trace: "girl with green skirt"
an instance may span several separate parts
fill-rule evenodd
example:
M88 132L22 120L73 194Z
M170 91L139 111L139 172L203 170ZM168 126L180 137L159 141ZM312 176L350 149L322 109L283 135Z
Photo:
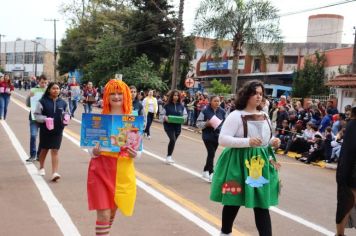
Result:
M211 189L210 200L223 203L221 235L231 235L233 223L241 206L254 209L256 226L260 236L271 236L272 232L271 221L268 207L278 205L279 183L278 171L281 165L276 161L272 147L278 148L280 144L280 139L272 137L272 130L268 115L261 111L260 105L264 94L264 87L262 82L258 81L249 81L238 91L236 102L236 110L231 113L226 119L222 127L219 138L219 144L226 147L220 156L215 168Z

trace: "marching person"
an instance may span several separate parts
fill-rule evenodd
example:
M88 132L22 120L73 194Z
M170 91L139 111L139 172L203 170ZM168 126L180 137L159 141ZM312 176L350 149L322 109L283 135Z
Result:
M180 101L180 92L177 90L173 90L169 92L168 101L164 106L161 112L160 116L162 121L163 121L164 129L169 139L166 161L168 165L174 163L174 159L172 158L172 154L174 150L175 144L181 132L181 126L185 121L187 117L187 113L185 107Z
M214 164L214 160L215 154L219 144L218 139L222 124L225 119L226 111L220 107L220 100L219 96L210 96L210 102L208 106L199 114L197 121L197 127L202 129L202 138L205 146L207 150L207 154L206 163L203 170L203 178L207 179L210 183L212 181Z
M136 197L136 183L134 163L134 158L138 157L142 154L130 147L127 148L128 156L124 156L120 151L119 153L102 151L99 145L91 150L92 156L89 164L87 186L89 210L96 210L97 215L96 222L96 235L109 235L110 231L117 209L121 211L124 216L132 216ZM123 81L116 79L111 79L105 86L104 90L102 114L117 115L128 115L132 114L132 101L129 87Z
M253 208L255 215L256 226L260 236L272 236L271 220L268 207L278 205L279 180L277 171L280 167L275 158L272 147L278 148L281 140L272 137L272 127L267 115L262 111L260 106L264 93L264 87L262 82L258 81L249 81L240 89L237 95L236 106L236 110L229 114L222 127L219 138L219 144L226 146L218 161L214 173L212 182L210 199L217 202L221 202L224 206L222 212L222 222L221 235L231 235L234 220L241 206L248 208Z
M60 88L59 83L55 82L50 82L43 96L39 101L36 108L34 115L37 122L40 123L40 143L39 145L41 150L39 157L40 166L39 171L39 175L44 176L45 174L44 164L48 151L51 150L52 164L52 176L51 180L56 181L61 178L58 172L59 159L58 154L61 145L63 134L63 130L69 119L67 112L67 103L63 99L59 97L60 92Z
M94 89L93 84L92 82L88 82L87 86L83 89L83 101L84 109L85 113L92 113L92 106L95 102L96 104L96 97L97 93L95 87Z
M30 130L30 155L29 159L25 160L28 162L39 161L40 150L40 146L38 145L37 151L36 148L36 141L38 133L38 131L40 127L38 122L32 118L32 114L31 109L29 114ZM39 81L37 87L35 87L31 88L29 97L28 98L28 107L31 107L31 103L30 101L31 97L35 95L34 92L35 91L39 92L44 93L47 87L48 82L47 78L43 75L41 75L39 79Z
M336 224L336 236L344 236L344 231L345 227L351 228L356 227L355 223L356 217L356 151L355 141L356 137L356 103L351 111L351 115L350 119L347 124L343 138L340 155L338 163L336 175L337 187L337 201ZM354 220L350 221L350 217Z
M135 115L142 116L143 114L143 107L139 99L138 100L137 89L134 85L130 86L131 96L132 97L133 113Z
M157 100L153 95L153 90L149 90L147 97L145 97L142 103L143 108L144 110L144 114L146 122L146 124L144 132L145 136L147 136L148 139L151 139L150 130L151 125L153 121L155 115L157 114L158 110L158 105Z
M77 108L78 103L80 100L80 84L77 83L75 77L72 77L71 81L72 82L68 84L68 93L69 97L68 98L69 108L71 116L72 117L74 118L74 114Z
M10 101L10 97L13 91L14 91L14 87L12 83L8 74L3 75L3 79L0 79L0 120L5 120L6 118L8 106Z

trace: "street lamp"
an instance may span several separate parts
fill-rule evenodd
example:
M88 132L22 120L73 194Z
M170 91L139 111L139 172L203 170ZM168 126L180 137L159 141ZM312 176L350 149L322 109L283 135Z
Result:
M2 48L1 45L1 38L6 36L7 35L0 34L0 68L2 65L2 61L1 48Z

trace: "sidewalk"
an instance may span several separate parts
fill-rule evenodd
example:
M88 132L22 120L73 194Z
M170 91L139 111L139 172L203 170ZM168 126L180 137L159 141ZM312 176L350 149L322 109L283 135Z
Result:
M320 162L312 162L311 165L317 166L321 168L323 168L335 170L337 169L337 163L327 163L323 161L318 161ZM276 154L294 159L301 156L302 155L293 152L289 152L286 155L281 152L277 151ZM200 129L185 125L182 125L182 129L185 130L192 132L201 134L201 130L198 130ZM160 123L158 120L154 120L155 122Z

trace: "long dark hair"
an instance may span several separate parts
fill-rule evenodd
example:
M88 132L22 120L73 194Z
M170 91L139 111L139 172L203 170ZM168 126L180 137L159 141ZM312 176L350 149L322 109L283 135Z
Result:
M60 88L60 84L57 82L50 82L47 87L42 97L42 98L49 97L50 97L50 91L53 86L56 85Z
M175 93L176 94L177 92L179 99L178 97L178 102L179 102L181 95L179 91L177 90L171 90L168 94L168 99L167 104L172 103L173 103L173 98Z
M265 91L263 82L262 82L258 80L253 80L245 83L241 89L240 88L238 92L236 95L236 100L235 105L237 110L242 110L246 108L248 101L250 97L256 94L256 90L259 86L260 87L262 88L263 96ZM257 108L257 110L262 110L262 107L259 105Z

